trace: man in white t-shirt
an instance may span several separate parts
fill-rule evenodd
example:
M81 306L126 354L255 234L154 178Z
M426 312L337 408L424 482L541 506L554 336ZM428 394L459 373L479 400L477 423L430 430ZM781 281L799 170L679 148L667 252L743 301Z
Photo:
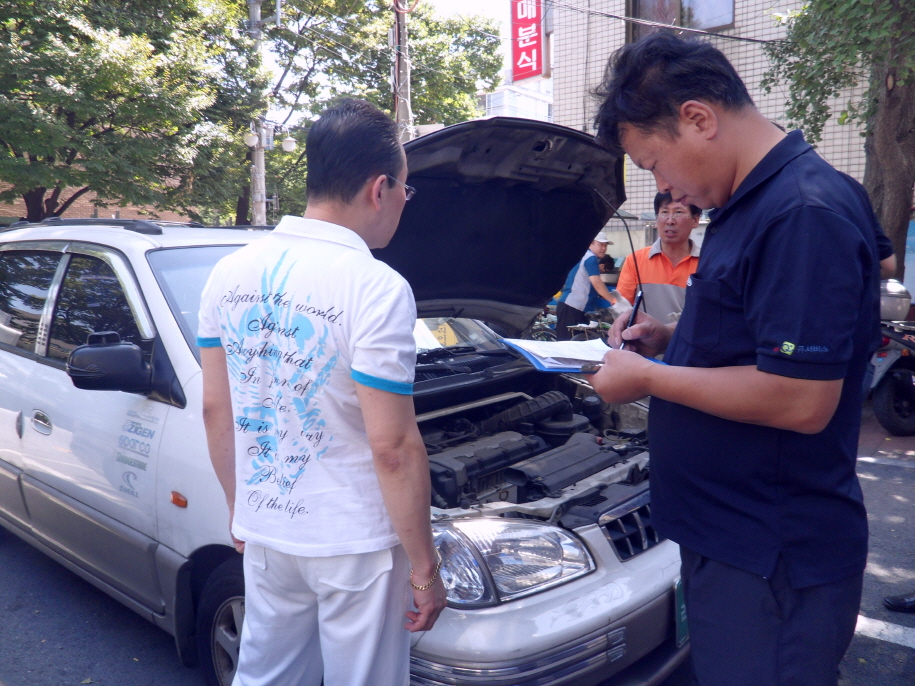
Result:
M406 185L406 161L395 123L369 103L348 99L325 111L312 126L307 137L308 205L303 217L285 217L271 234L219 261L202 295L198 340L203 367L204 415L211 459L228 501L232 538L244 558L246 613L234 686L314 686L407 685L409 681L409 632L429 630L446 604L430 523L430 484L428 458L416 424L412 400L415 357L413 330L417 312L410 287L398 273L373 258L369 250L387 245L414 190Z

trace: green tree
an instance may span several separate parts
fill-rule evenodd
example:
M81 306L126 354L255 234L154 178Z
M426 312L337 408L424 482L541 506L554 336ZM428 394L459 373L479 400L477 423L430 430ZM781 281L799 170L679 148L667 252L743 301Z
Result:
M865 123L865 145L866 161L864 185L887 234L892 240L898 260L897 276L901 278L904 272L905 242L915 182L915 30L915 4L910 0L813 0L798 11L775 17L787 27L787 37L766 47L773 65L763 81L763 87L770 88L781 80L787 82L789 90L788 115L793 125L803 128L809 140L819 141L826 120L834 114L827 101L840 95L844 90L864 83L868 85L862 98L849 100L838 114L839 123L858 121Z
M243 109L253 103L224 93L226 75L219 67L231 38L230 23L239 16L230 0L0 0L0 135L0 179L11 186L0 194L0 201L23 196L30 221L63 214L77 198L93 190L101 203L113 202L155 206L160 208L185 207L221 186L210 181L238 143L233 122L220 111L220 97Z
M269 30L272 48L282 71L271 93L275 106L290 109L290 118L297 112L313 117L333 99L344 96L365 98L393 116L394 98L391 81L394 53L388 42L388 32L395 21L391 3L378 0L285 0L283 28ZM498 85L502 66L498 24L488 18L478 17L463 19L438 17L422 3L408 16L409 52L412 64L411 83L411 106L416 124L439 123L449 125L482 115L476 93L490 91ZM300 211L305 203L304 180L306 171L301 152L268 160L268 195L276 189L282 200L284 213Z
M450 125L482 115L477 99L478 91L492 91L499 84L502 59L499 50L498 26L491 20L477 16L470 21L457 18L440 18L422 3L408 16L409 56L411 61L411 106L416 124L440 123ZM390 80L395 53L388 46L388 31L393 21L393 13L382 3L366 2L365 9L354 17L335 38L337 49L329 58L324 73L329 82L328 97L352 94L362 97L393 113L394 97Z

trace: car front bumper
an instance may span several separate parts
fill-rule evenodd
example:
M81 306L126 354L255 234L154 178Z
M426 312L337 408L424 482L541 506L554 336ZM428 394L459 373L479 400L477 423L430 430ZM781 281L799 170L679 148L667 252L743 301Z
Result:
M532 659L494 664L443 664L415 654L411 656L411 686L558 686L566 684L590 686L614 677L613 686L655 686L668 677L688 655L689 643L679 648L675 643L673 621L673 591L601 631L583 636L571 645L560 646L555 652Z

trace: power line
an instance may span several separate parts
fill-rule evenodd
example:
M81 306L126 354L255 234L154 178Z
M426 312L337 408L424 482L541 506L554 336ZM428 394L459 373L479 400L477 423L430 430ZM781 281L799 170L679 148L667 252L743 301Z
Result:
M633 17L628 17L565 3L558 0L551 0L549 5L579 13L622 21L628 23L668 30L673 30L705 36L754 43L767 44L773 41L726 34L660 23Z
M619 15L570 4L557 0L547 0L548 6L579 13L622 21L628 23L669 30L673 29L678 31L718 38L755 43L769 43L773 41L745 37L710 31L660 23L638 18ZM497 38L504 42L512 42L523 39L519 38L497 36L481 31L485 35ZM471 27L476 28L468 18L460 14L456 14L464 23ZM545 17L540 20L541 25L544 21Z

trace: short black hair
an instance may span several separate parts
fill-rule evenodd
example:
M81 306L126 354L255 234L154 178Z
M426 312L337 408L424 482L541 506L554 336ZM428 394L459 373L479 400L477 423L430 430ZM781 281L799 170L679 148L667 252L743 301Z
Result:
M353 99L343 99L324 110L310 128L306 140L306 154L307 166L306 187L309 200L351 202L369 179L386 174L396 178L404 164L396 124L383 112L369 102ZM389 179L387 184L393 188L394 182Z
M724 54L707 42L692 38L683 38L662 30L621 48L609 58L602 83L593 93L601 101L595 119L597 141L614 150L620 150L619 124L630 124L646 134L663 130L675 137L680 105L689 100L709 101L732 111L754 105L745 85Z
M654 201L654 210L656 215L658 214L662 207L673 201L672 195L669 193L662 193L660 192L656 194ZM693 218L696 218L700 216L702 211L699 207L690 204L688 207Z

